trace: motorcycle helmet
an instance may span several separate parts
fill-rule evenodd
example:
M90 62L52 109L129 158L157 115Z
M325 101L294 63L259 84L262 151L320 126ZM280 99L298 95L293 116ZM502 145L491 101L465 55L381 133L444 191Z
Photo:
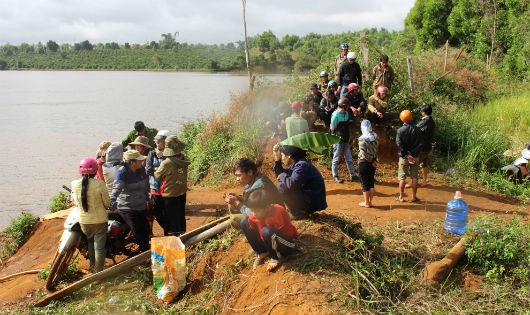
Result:
M529 142L521 152L522 157L526 159L526 160L530 160L530 144Z
M88 157L86 157L79 162L78 170L81 175L87 175L85 174L91 175L96 173L98 169L97 163L95 159Z
M413 117L411 111L407 110L403 110L400 114L400 118L403 123L407 123L411 122Z
M347 55L347 59L350 59L355 60L356 58L356 53L354 52L349 52Z
M359 89L359 85L356 83L350 83L348 86L348 92L352 91L353 90L357 90Z
M349 49L349 45L346 43L344 43L340 45L340 48L343 49Z
M329 73L325 71L321 71L320 73L320 77L325 77L329 76Z
M343 107L350 106L351 104L349 100L350 99L348 99L344 97L342 98L338 101L338 105L339 107Z
M331 79L328 83L328 87L330 87L334 85L337 85L336 81L332 80Z

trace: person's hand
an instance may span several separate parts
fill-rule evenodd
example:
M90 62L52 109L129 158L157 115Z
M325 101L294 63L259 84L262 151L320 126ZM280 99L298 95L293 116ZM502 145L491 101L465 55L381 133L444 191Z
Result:
M279 145L277 144L273 146L273 156L275 161L277 161L281 160L281 153L279 149Z
M376 168L379 166L379 163L374 161L373 163L372 161L372 165L375 169Z
M354 116L359 116L360 114L360 108L354 108L353 111Z
M378 111L377 114L377 115L379 118L383 118L383 113L382 113Z
M415 164L416 162L416 160L410 155L408 155L407 158L409 164Z
M115 206L110 206L109 209L111 211L116 211L117 209L117 207Z
M227 204L235 205L238 200L237 195L234 193L229 193L224 195L224 199Z

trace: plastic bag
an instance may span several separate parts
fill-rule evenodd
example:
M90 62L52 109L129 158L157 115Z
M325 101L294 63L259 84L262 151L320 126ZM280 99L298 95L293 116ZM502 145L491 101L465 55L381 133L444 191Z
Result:
M179 238L175 236L167 236L163 237L151 238L151 263L153 275L153 290L157 293L157 297L165 303L171 303L179 292L183 290L186 284L186 269L185 246Z

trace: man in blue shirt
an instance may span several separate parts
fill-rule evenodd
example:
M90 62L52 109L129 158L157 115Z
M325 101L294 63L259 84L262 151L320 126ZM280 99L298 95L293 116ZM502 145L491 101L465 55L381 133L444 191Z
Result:
M348 106L350 105L350 101L346 98L341 98L338 103L338 108L333 113L331 117L330 128L330 134L339 136L341 138L340 142L333 145L332 174L335 181L339 183L345 182L339 177L338 170L338 166L341 156L343 156L350 174L351 181L355 181L359 179L355 172L352 157L351 148L349 141L350 136L349 127L349 121Z

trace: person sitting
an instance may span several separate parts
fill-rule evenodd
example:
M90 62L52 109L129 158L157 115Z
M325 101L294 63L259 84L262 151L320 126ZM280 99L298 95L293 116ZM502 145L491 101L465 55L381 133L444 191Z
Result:
M227 204L233 224L231 225L239 227L243 217L251 215L251 209L248 207L247 202L250 197L258 193L270 203L279 204L283 204L283 200L274 183L264 174L258 171L257 165L253 160L246 158L242 158L236 162L234 169L234 174L239 185L243 186L243 194L241 195L231 192L225 193L223 196L224 200Z
M306 151L294 146L286 145L273 148L273 154L275 162L274 167L274 171L279 183L277 187L293 219L297 220L305 218L313 213L327 208L325 184L322 175L313 164L306 160ZM286 167L282 167L282 161Z
M379 86L376 91L376 93L369 98L368 103L368 110L367 117L372 123L377 124L388 124L396 115L387 111L388 107L388 88L384 86Z
M308 132L309 128L307 120L301 117L302 105L299 101L295 101L291 103L292 115L285 120L286 130L287 136L288 138L301 133Z
M340 90L338 85L335 80L330 80L328 83L328 90L330 90L330 89L335 93L335 97L338 99L340 99Z
M324 95L328 88L329 78L329 73L326 71L321 71L320 74L321 82L318 87L318 89L322 96L323 95Z
M271 138L278 136L284 140L286 136L286 131L285 120L288 115L289 109L289 104L284 101L280 101L277 106L272 109L270 120L266 121L265 125L271 132Z
M326 93L324 98L322 98L319 108L319 117L324 123L327 129L329 129L331 117L332 113L334 112L338 105L338 100L333 90L329 89Z
M158 130L154 128L150 128L146 126L145 125L142 121L136 121L134 125L134 130L130 131L128 135L122 140L122 144L124 148L130 143L134 141L138 136L144 136L148 138L148 143L151 147L155 147L154 138L158 132Z
M350 119L357 117L359 121L363 118L367 107L366 101L363 95L362 91L360 91L360 86L356 83L352 83L348 85L348 92L345 97L349 100L350 104L348 113L351 115Z
M318 117L317 111L321 101L323 97L320 91L319 91L316 83L312 83L310 86L310 94L306 98L303 105L301 116L307 120L310 131L315 129L315 123Z
M285 208L279 204L272 204L269 200L264 190L258 190L248 198L247 203L251 210L251 214L243 218L241 222L241 227L249 243L256 254L256 258L253 265L253 271L260 265L264 263L268 256L270 259L267 266L267 271L271 272L275 270L279 267L286 257L293 253L296 247L295 241L298 237L298 233L291 220Z

